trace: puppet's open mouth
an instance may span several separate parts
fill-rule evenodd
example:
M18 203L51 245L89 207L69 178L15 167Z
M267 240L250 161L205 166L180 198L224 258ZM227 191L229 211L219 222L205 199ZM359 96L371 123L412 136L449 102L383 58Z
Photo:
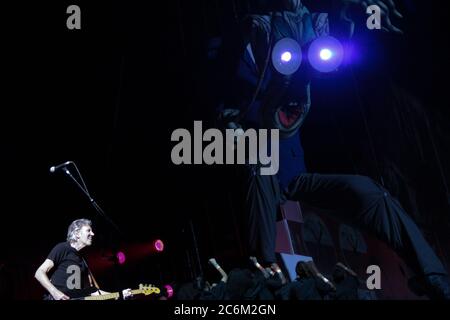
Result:
M301 119L305 111L305 105L297 102L290 102L282 106L277 109L275 117L277 122L284 128L289 129L296 126Z

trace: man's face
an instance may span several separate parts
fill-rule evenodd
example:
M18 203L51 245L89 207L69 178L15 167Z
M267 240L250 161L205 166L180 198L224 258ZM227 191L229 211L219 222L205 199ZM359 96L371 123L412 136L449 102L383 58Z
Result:
M78 239L80 243L86 246L90 246L92 243L93 238L94 234L91 227L92 226L84 225L80 230L78 234L79 235L79 239Z

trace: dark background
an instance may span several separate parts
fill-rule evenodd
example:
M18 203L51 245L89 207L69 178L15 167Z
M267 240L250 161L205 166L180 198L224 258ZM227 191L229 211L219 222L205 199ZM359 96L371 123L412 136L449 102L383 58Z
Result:
M170 135L175 128L192 128L194 120L211 121L213 99L210 88L227 86L226 79L218 77L212 83L206 76L215 72L207 58L208 39L233 35L236 19L253 9L251 1L152 1L145 4L140 1L83 1L27 4L21 3L5 9L6 25L2 114L1 119L1 173L3 188L1 206L0 262L2 266L2 295L21 299L39 299L42 292L32 275L54 244L65 239L67 226L73 220L84 216L95 221L96 243L91 252L103 255L92 263L98 266L100 281L108 291L123 286L135 287L138 282L175 283L191 278L207 268L206 261L210 256L228 257L241 249L237 232L239 204L231 200L234 187L232 169L197 166L174 167L170 159ZM302 131L308 171L313 172L353 173L367 175L381 182L399 198L427 235L433 236L446 260L449 250L449 148L450 142L448 90L448 37L445 33L444 11L432 2L403 0L397 3L405 18L397 24L406 33L402 36L366 30L364 16L355 12L355 19L363 24L355 31L352 64L333 77L315 80L312 87L313 106ZM85 197L63 173L49 174L48 167L68 160L76 162L94 198L123 231L120 237L98 216ZM139 248L141 256L116 272L112 263L100 270L112 248L148 244L155 238L162 238L167 246L165 252L155 257ZM68 30L66 9L71 3L81 6L82 30ZM225 267L232 267L232 260L224 260ZM412 190L417 201L412 200L407 190Z

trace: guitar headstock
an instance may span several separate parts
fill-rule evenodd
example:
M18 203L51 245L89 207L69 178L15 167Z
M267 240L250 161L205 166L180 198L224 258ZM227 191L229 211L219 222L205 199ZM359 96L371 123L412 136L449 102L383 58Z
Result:
M155 294L159 294L161 292L159 288L153 285L146 285L140 284L139 286L139 290L145 295Z

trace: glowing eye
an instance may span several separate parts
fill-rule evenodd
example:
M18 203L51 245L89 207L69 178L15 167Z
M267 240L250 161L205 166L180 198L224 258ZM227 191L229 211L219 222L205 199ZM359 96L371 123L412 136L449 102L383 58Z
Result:
M291 60L292 56L290 52L287 51L285 52L281 55L281 60L285 62L289 62Z
M320 57L321 59L327 61L325 60L329 60L332 56L332 51L326 48L320 51Z
M335 71L341 64L343 60L344 54L344 50L342 44L336 39L330 36L325 36L315 39L311 44L308 53L308 60L312 67L321 72L325 73Z
M276 42L273 48L272 53L272 62L275 69L280 73L284 75L288 75L292 74L297 71L301 64L302 60L302 54L301 49L298 43L294 40L290 38L284 38Z

